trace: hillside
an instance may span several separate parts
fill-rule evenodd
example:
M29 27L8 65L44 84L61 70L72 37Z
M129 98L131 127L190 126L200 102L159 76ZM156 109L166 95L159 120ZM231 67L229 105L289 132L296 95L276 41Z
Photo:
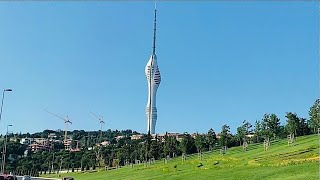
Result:
M286 139L271 142L271 147L265 152L262 144L249 144L248 152L243 151L242 147L236 147L228 149L225 155L220 155L220 151L217 150L203 153L203 157L200 161L197 154L187 156L186 161L182 162L182 158L178 157L169 160L167 164L164 164L164 161L157 161L147 167L143 164L132 167L122 167L116 170L103 171L97 172L73 173L69 173L68 176L73 176L76 180L107 179L319 179L319 165L318 146L319 140L317 135L310 135L306 136L298 137L293 145L288 146ZM198 167L201 163L202 167Z

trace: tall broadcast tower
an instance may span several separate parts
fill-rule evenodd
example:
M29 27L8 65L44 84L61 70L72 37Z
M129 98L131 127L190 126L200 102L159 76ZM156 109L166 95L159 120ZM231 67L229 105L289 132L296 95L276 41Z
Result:
M155 129L157 118L156 97L157 90L160 84L161 80L160 72L158 68L157 62L157 58L155 53L156 33L156 12L157 12L156 8L156 4L155 5L154 18L154 22L153 43L153 50L150 58L145 68L145 72L148 83L148 100L146 109L147 121L147 128L148 134L150 131L150 134L155 134Z

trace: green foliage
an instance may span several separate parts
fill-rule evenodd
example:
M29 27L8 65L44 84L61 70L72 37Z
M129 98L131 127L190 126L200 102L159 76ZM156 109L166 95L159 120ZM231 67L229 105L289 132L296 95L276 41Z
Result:
M236 141L240 142L239 143L240 146L244 141L248 141L248 138L245 136L251 133L251 129L252 125L247 121L245 119L243 122L243 125L237 128Z
M167 132L164 138L163 149L163 157L166 157L168 155L171 157L173 157L174 153L176 155L180 154L179 145L179 143L175 137L169 136L168 137Z
M255 142L261 142L263 138L264 139L272 138L274 139L279 138L281 133L282 133L281 130L283 130L280 125L280 119L274 114L266 114L268 113L264 114L262 119L260 123L260 121L256 121L255 126L255 133L256 137Z
M197 152L204 151L204 150L206 146L206 141L205 136L197 133L195 137L195 145L197 149Z
M72 139L71 147L75 148L78 141L81 152L70 152L64 151L63 143L58 141L52 141L53 146L49 152L44 152L30 153L30 149L27 157L23 157L25 151L27 147L18 143L8 142L8 170L19 169L24 169L45 170L50 172L52 165L55 170L60 168L65 169L73 168L90 169L94 168L103 164L107 166L123 165L128 161L133 163L137 160L143 161L151 158L160 159L167 156L174 157L183 153L188 154L210 150L217 149L216 145L231 147L242 144L245 140L249 143L262 141L266 138L274 139L285 138L289 133L293 133L297 136L310 134L310 128L318 128L319 101L318 99L309 111L310 119L307 124L306 119L298 117L295 113L288 112L286 115L287 123L284 127L280 125L280 119L274 114L264 114L262 120L255 123L254 135L253 139L248 139L247 135L252 135L251 124L245 120L240 127L237 128L237 133L233 136L228 125L223 125L218 139L213 129L209 129L208 134L197 134L194 139L189 133L184 133L182 139L180 135L176 136L166 134L164 139L159 140L157 136L153 137L149 134L144 136L141 140L131 140L130 136L138 133L131 130L109 130L103 133L102 140L108 140L111 144L104 147L96 146L100 141L100 131L95 131L87 132L83 130L76 130L72 132L68 132L69 136L72 134ZM31 134L28 133L24 134L9 135L9 137L48 137L48 133L55 133L57 137L52 139L63 140L63 131L58 131L46 130L42 132ZM115 136L123 136L123 139L116 139Z
M319 112L320 108L320 99L317 99L314 103L312 107L310 107L309 114L309 123L311 130L312 128L313 133L317 133L317 129L320 128L320 116Z
M162 161L158 161L150 166L146 167L143 165L135 165L133 168L129 167L123 167L117 170L103 171L92 173L69 173L68 176L72 176L76 179L86 180L97 179L95 180L112 179L168 179L303 179L314 180L319 179L318 168L319 168L318 159L318 138L316 135L297 137L298 145L288 147L286 139L272 141L272 145L270 151L263 151L263 144L251 144L248 151L244 152L241 147L234 147L229 149L227 154L221 156L218 151L204 153L204 161L199 161L196 155L189 155L186 161L182 162L180 157L174 158L165 165Z
M287 131L291 134L294 134L296 136L300 136L310 134L310 129L307 123L305 118L302 118L298 117L296 113L287 112L286 115L287 119L287 123L286 127Z
M206 141L207 146L208 144L209 150L213 150L214 147L217 141L216 135L215 131L211 128L210 128L205 138L207 139L205 139Z
M270 129L270 131L273 136L273 138L279 137L280 131L281 130L280 125L280 120L275 114L271 114L269 117L268 125Z
M220 145L222 146L226 146L230 147L230 146L232 142L232 136L230 132L230 128L229 126L225 124L225 125L222 126L222 129L220 135Z
M163 148L161 142L160 143L158 139L156 136L155 141L154 139L151 143L150 150L150 155L151 157L156 159L160 159L162 154L160 153L163 152Z
M191 136L190 134L186 133L185 132L182 140L180 144L181 150L182 152L186 154L190 154L196 152L196 148L195 145L194 140Z
M296 113L288 112L286 112L286 116L285 116L287 119L287 123L286 128L290 134L294 134L297 135L297 130L299 122L299 118Z

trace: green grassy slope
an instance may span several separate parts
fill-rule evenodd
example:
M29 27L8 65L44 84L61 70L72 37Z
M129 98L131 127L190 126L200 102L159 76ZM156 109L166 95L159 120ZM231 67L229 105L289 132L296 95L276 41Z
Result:
M241 147L230 148L224 156L220 155L219 151L207 152L203 154L203 160L199 161L197 154L188 156L186 161L182 163L181 156L170 160L165 165L162 160L146 167L143 165L135 165L133 168L129 167L123 167L117 170L103 171L91 173L69 173L68 176L73 176L76 180L107 179L193 179L191 180L200 179L282 179L319 179L319 175L318 136L314 135L308 136L298 137L296 142L292 146L288 146L286 140L272 141L269 150L265 151L262 144L250 144L248 151L244 152ZM196 167L202 162L203 167Z

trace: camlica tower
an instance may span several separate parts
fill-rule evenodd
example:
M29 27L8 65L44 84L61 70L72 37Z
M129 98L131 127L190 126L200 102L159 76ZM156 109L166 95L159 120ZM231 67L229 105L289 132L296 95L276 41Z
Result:
M148 83L148 99L146 108L147 122L147 132L151 134L155 134L155 128L157 120L156 96L157 90L160 84L161 80L160 72L157 63L157 58L155 53L156 33L156 16L157 14L156 5L155 3L154 19L153 40L153 48L151 56L145 68L145 73Z

